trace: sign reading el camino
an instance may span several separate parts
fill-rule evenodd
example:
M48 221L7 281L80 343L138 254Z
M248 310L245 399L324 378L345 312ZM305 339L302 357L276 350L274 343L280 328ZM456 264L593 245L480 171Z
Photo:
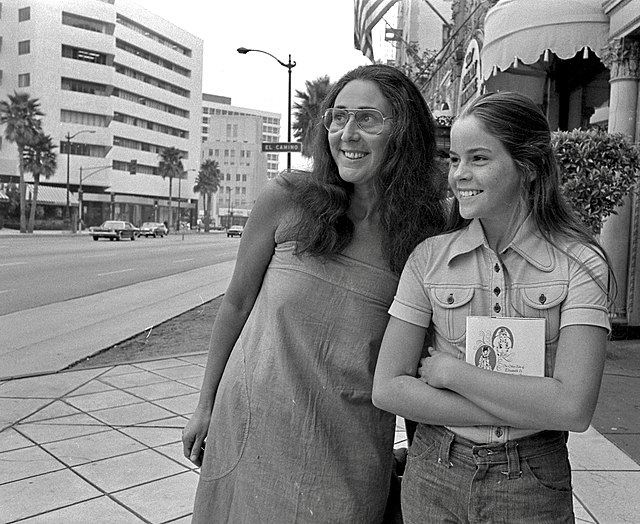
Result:
M468 44L461 73L461 78L458 99L458 114L463 110L468 103L480 94L482 86L479 47L476 40L472 39Z

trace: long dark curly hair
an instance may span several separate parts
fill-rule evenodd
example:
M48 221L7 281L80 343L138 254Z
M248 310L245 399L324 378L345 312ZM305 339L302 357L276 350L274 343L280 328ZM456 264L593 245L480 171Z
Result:
M369 65L359 67L349 72L334 84L324 101L321 114L333 106L340 91L350 82L356 80L374 82L391 106L393 122L385 159L375 179L380 220L384 235L382 249L391 270L396 274L400 273L409 255L418 243L428 237L441 232L447 222L443 198L446 187L443 176L437 169L436 162L435 123L426 102L413 82L396 68L384 65ZM279 179L291 189L294 199L300 206L300 219L294 227L299 253L328 256L339 253L351 242L355 225L347 215L354 186L341 179L330 150L327 132L320 119L316 125L312 172L304 176L286 176Z

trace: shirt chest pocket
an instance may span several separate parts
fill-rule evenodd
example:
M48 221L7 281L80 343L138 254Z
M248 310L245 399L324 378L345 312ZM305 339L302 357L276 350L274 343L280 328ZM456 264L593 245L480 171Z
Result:
M553 285L529 286L520 290L522 313L523 317L538 318L544 318L546 321L546 343L549 344L557 341L559 334L561 306L568 293L568 287L564 284L557 284Z
M465 287L465 288L442 287L432 289L433 324L439 334L454 344L464 338L466 331L466 319L471 313L471 303L475 293L474 288Z

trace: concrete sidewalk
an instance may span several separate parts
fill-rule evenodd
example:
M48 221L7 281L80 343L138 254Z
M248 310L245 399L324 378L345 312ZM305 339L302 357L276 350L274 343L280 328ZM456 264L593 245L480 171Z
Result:
M80 298L0 316L0 332L2 336L0 347L0 380L25 376L57 372L78 361L148 329L223 294L228 284L235 262L227 262Z
M182 455L181 431L194 409L207 355L198 354L91 370L71 371L0 383L0 407L5 427L0 436L0 523L44 523L189 523L198 472ZM571 434L569 441L570 455L574 470L574 501L578 523L637 524L640 520L640 466L591 427L585 434ZM400 420L395 446L407 445Z

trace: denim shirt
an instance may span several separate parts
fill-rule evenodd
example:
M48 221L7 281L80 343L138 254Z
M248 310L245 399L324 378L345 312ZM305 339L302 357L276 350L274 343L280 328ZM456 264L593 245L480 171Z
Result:
M395 298L388 312L393 316L419 326L433 328L432 346L465 359L466 316L517 317L544 318L546 322L545 349L545 376L553 376L556 351L561 328L570 325L594 325L610 330L607 289L608 271L603 258L589 246L566 240L556 240L557 247L543 239L530 215L523 223L508 246L498 254L489 247L480 222L475 220L461 230L427 239L417 246L404 268ZM467 428L449 428L459 435L479 443L501 442L531 434L538 430L486 426L476 426Z

